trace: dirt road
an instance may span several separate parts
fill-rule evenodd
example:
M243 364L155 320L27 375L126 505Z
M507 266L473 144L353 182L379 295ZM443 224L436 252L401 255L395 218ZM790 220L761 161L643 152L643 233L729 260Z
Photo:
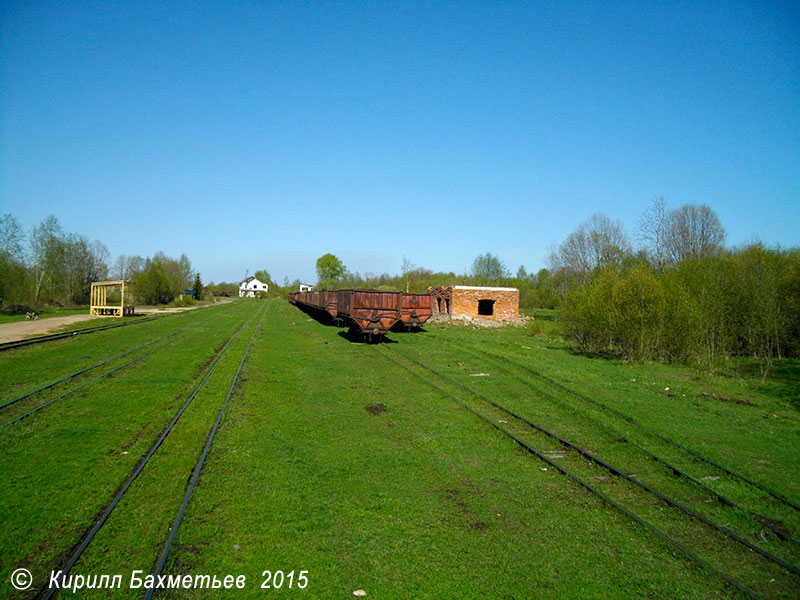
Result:
M84 315L75 315L60 317L54 317L28 321L13 322L0 325L0 343L4 343L23 339L27 337L49 333L65 325L97 318L86 314Z
M0 343L10 342L20 340L30 336L41 335L54 332L66 325L83 321L102 318L85 314L60 317L43 318L31 321L24 321L0 324ZM148 307L139 307L135 309L137 314L159 314L181 312L206 307L207 303L195 306L170 308ZM219 301L218 304L229 303L229 301Z

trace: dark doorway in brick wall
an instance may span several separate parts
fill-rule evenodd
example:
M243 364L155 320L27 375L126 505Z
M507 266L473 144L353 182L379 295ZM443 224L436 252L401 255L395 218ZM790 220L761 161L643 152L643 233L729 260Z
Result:
M484 299L478 301L478 315L485 316L492 316L494 313L494 307L495 301L493 300Z

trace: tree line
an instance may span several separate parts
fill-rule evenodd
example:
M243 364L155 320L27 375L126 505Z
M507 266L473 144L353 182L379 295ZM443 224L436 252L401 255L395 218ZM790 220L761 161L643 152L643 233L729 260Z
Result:
M106 246L100 241L91 241L84 235L65 232L56 217L48 216L26 236L14 215L7 214L0 217L0 305L7 307L15 304L29 306L37 309L45 305L68 306L80 306L90 303L91 282L110 279L132 280L136 285L136 302L140 304L163 304L171 302L193 286L198 287L199 274L193 272L189 258L183 253L178 259L170 258L160 251L150 258L121 255L109 266L110 254Z
M579 350L631 360L651 360L701 365L712 370L721 360L736 356L755 357L765 378L777 357L796 355L800 349L800 249L769 248L758 242L737 248L725 248L726 233L715 212L706 206L686 205L670 210L662 198L656 198L640 219L636 250L620 224L601 214L584 221L550 256L550 266L561 274L557 294L566 333Z
M736 248L725 247L726 233L716 213L709 206L689 204L670 209L659 196L641 215L635 246L620 222L598 213L582 223L549 254L548 267L529 274L523 265L513 275L499 257L489 252L477 256L468 273L434 272L404 259L401 274L350 273L338 257L328 253L317 260L318 289L364 288L422 293L433 285L485 285L519 288L521 309L557 308L567 336L579 351L631 360L650 360L700 365L711 369L727 358L738 356L755 357L765 378L777 358L800 354L800 249L768 248L759 242Z

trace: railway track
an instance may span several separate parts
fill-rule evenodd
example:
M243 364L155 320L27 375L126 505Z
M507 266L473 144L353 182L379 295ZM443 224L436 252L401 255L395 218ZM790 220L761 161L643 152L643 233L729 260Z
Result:
M34 396L76 377L122 358L154 344L163 343L129 360L87 380L72 388L0 424L0 430L24 419L83 388L141 360L172 343L175 337L218 316L215 315L191 324L176 331L145 343L89 366L61 377L53 381L0 404L0 412L16 403Z
M755 481L728 468L690 448L662 435L632 418L549 377L525 364L481 346L459 343L459 351L469 353L478 361L492 360L493 365L520 382L540 398L561 409L570 411L569 419L579 418L607 431L618 440L631 446L675 475L683 478L724 505L731 507L759 524L780 540L789 543L794 549L796 563L800 558L797 553L800 546L797 533L797 525L800 520L800 507L780 494ZM648 443L660 448L662 452L673 451L669 461L642 446ZM558 392L595 410L594 416L560 397ZM688 471L691 467L702 469L706 475L703 479L718 485L714 488L700 480L700 476L692 476ZM736 483L740 489L731 489L744 499L732 499L726 495L722 482L730 487ZM633 440L630 432L622 433L622 425L631 426L631 431L642 434L639 443ZM759 496L757 508L744 506L746 499ZM616 422L616 427L610 425L602 419L601 415L607 416ZM707 468L712 468L716 475L707 475ZM531 378L543 384L539 386L532 384ZM791 532L786 523L794 523Z
M69 558L59 570L59 574L56 578L57 585L46 587L38 597L44 599L49 599L66 587L65 583L75 565L81 558L121 501L173 430L180 422L181 418L212 376L223 359L241 335L257 317L258 321L244 350L221 407L206 439L202 452L191 472L191 478L176 520L166 541L155 573L156 577L161 573L184 513L201 472L206 458L234 390L251 345L267 311L266 305L260 312L243 323L228 337L219 353L192 392L174 415L155 441L139 459L134 469L117 491L112 500L106 505L98 519L83 535L80 541L71 552ZM147 590L147 599L152 595L154 587Z
M799 572L795 564L764 550L720 523L706 517L629 473L626 469L601 458L594 452L547 429L470 387L399 351L388 347L381 350L385 357L411 373L511 439L528 452L571 479L720 577L748 597L791 597L800 582ZM431 374L443 385L438 385L429 380ZM720 502L722 509L730 509Z
M208 436L199 460L193 471L193 475L176 518L154 574L156 578L161 575L187 506L203 468L205 461L233 392L253 340L260 327L266 312L266 306L262 311L259 322L249 340L238 366L229 388L223 404L219 411L217 418ZM153 595L156 588L149 587L144 600L149 600Z

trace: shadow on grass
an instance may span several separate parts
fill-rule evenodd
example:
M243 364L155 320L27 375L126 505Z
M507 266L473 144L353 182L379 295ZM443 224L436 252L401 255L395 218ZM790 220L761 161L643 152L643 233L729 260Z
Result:
M340 319L336 319L333 317L326 311L303 305L298 304L294 306L324 326L333 327L339 327L343 326Z
M763 384L761 384L761 372L759 362L754 359L740 359L736 365L737 372L742 376L755 380L759 391L765 393L778 399L789 400L793 408L800 412L800 358L788 358L786 359L776 359Z
M351 343L362 344L394 344L399 342L384 335L365 334L355 329L348 329L350 330L337 332L339 336Z
M334 318L326 311L303 305L294 305L305 314L324 326L341 328L346 326L342 319ZM337 335L354 343L398 343L383 335L377 335L361 332L356 329L352 328L348 331L340 331ZM398 322L389 330L393 333L410 334L424 333L426 329L419 327L407 327Z
M593 359L602 359L607 361L622 362L622 360L619 355L608 351L584 351L571 344L565 344L560 346L552 345L548 346L548 349L555 350L559 350L567 353L573 356L576 356Z

